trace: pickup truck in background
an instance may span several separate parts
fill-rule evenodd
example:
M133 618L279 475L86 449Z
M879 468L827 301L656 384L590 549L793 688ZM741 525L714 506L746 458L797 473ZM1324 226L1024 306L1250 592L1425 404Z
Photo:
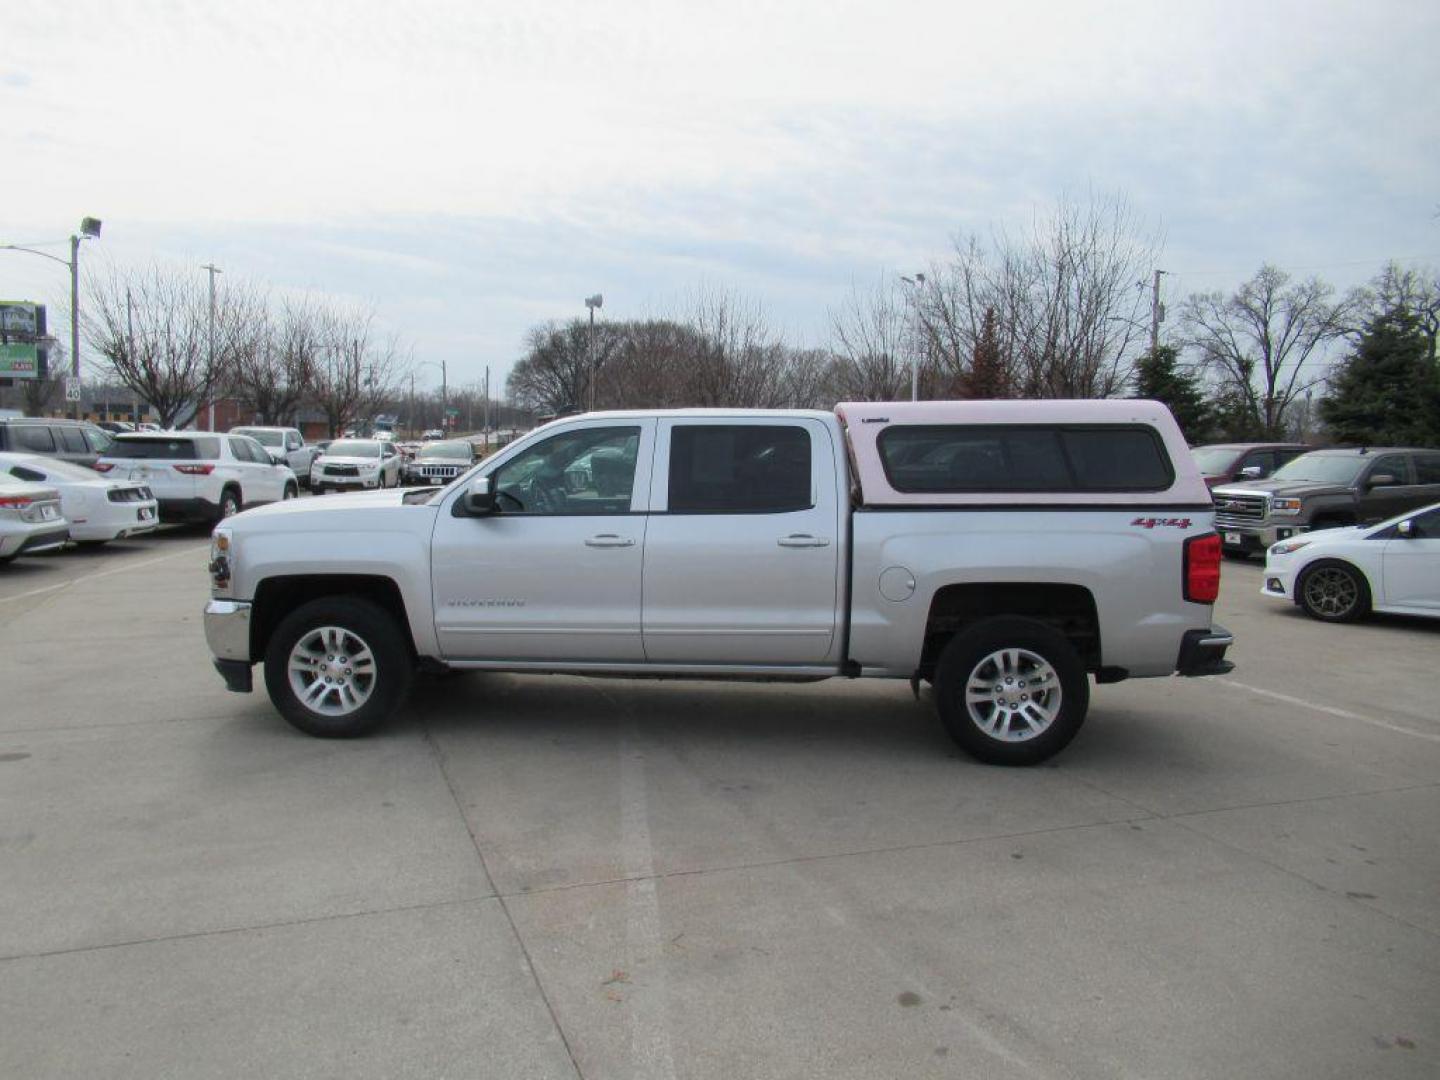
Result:
M250 691L253 665L261 662L272 703L293 725L315 736L348 737L371 732L397 709L417 668L806 681L844 676L931 682L940 719L960 746L987 763L1028 764L1047 759L1073 739L1087 714L1090 680L1224 673L1231 636L1211 622L1222 560L1210 496L1170 413L1154 401L850 403L833 412L722 410L612 412L569 417L538 428L438 491L376 492L246 511L213 533L205 630L217 667L231 690Z
M305 486L309 487L312 466L320 451L319 447L306 444L302 433L295 428L256 426L233 427L230 433L248 436L257 440L276 463L287 464Z
M1216 523L1225 553L1238 557L1265 552L1271 545L1309 531L1372 524L1440 500L1440 450L1405 448L1350 448L1316 450L1289 461L1267 479L1215 486Z

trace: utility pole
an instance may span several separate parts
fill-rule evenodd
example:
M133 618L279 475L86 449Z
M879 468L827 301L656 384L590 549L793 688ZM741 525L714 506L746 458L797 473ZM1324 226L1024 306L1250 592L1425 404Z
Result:
M448 378L446 361L442 359L440 362L442 370L442 406L441 427L443 432L448 436L449 432L448 401Z
M1165 310L1159 299L1160 277L1168 271L1157 269L1153 273L1152 296L1152 311L1150 345L1150 351L1152 358L1158 350L1158 340L1159 324L1165 319Z
M139 369L136 361L133 325L133 304L131 290L127 285L126 292L127 316L127 346L130 366L137 376L137 383ZM137 429L140 421L139 404L139 394L132 385L133 407L133 419Z
M486 364L485 371L484 394L483 423L484 429L484 444L488 454L491 422L490 411L490 367Z
M214 384L215 356L216 274L223 272L211 263L201 267L209 273L209 320L208 343L208 360L206 378L206 396L208 400L208 418L206 430L213 432L215 428Z
M410 386L408 414L407 417L407 425L412 439L416 436L415 418L415 376L412 368L409 377Z
M925 273L917 273L913 277L901 276L900 280L910 286L909 294L912 300L917 319L920 317L919 306L919 292L923 289L926 279ZM911 361L911 398L912 402L918 401L918 349L913 349Z
M588 410L593 412L595 408L596 385L595 330L595 310L603 306L603 295L598 293L584 300L589 312L588 361L589 374L588 383Z

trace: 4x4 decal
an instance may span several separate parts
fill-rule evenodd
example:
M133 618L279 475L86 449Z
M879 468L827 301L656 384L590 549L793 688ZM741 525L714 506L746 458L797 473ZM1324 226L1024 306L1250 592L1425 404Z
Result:
M1130 522L1131 527L1142 527L1146 529L1153 529L1157 527L1190 528L1192 524L1191 518L1158 518L1141 516Z

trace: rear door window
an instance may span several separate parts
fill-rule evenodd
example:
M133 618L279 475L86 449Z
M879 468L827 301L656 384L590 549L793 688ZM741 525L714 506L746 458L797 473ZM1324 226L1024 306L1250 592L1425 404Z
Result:
M58 428L56 432L59 436L65 452L69 453L86 454L91 453L86 443L81 429L67 426Z
M1162 443L1154 430L1143 426L1077 426L1051 427L1031 425L942 426L892 426L881 434L877 443L886 475L895 490L908 493L959 493L1150 492L1167 490L1175 475Z
M669 513L775 513L809 509L812 505L811 437L804 427L784 425L684 425L676 425L671 432L668 505Z
M1415 458L1416 474L1416 483L1423 485L1440 485L1440 453L1417 454Z
M10 428L14 448L18 451L25 451L41 453L54 453L58 449L50 427L42 425L21 424Z

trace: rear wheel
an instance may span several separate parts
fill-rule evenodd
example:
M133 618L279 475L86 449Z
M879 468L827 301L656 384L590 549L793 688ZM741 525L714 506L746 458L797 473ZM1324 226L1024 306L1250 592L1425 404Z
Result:
M1371 596L1367 580L1359 570L1349 564L1335 560L1318 562L1305 570L1297 583L1296 598L1307 614L1322 621L1335 622L1350 622L1362 617L1370 610Z
M1004 616L987 619L956 635L942 651L933 681L939 715L951 737L972 756L990 764L1029 765L1048 759L1071 741L1084 721L1088 705L1088 681L1083 664L1068 640L1055 629L1032 619Z
M240 512L242 505L239 492L232 488L227 488L222 492L219 505L218 518L222 521Z
M268 643L264 662L266 687L277 710L297 729L318 737L349 738L371 733L392 714L404 698L413 676L413 665L401 631L392 615L372 602L358 597L325 597L300 606L282 621Z

